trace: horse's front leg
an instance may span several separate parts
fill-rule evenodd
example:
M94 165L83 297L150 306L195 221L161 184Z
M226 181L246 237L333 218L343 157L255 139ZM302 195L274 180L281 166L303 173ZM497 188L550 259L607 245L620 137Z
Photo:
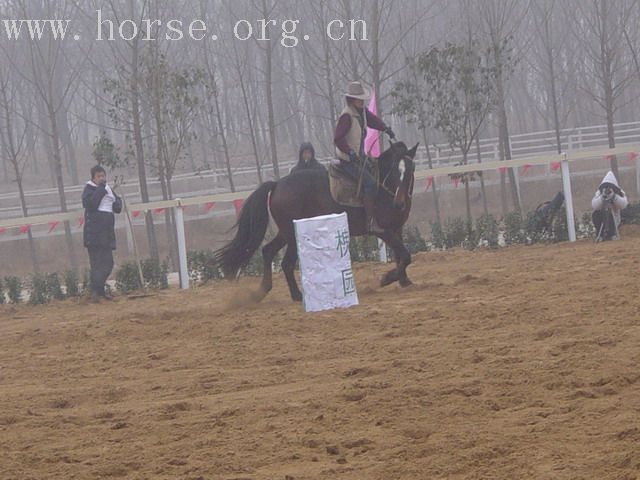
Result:
M382 278L380 284L384 287L398 280L403 288L412 284L407 275L406 269L411 262L411 255L403 243L402 237L400 232L387 232L387 231L379 235L379 236L393 251L396 264L396 267L387 272Z

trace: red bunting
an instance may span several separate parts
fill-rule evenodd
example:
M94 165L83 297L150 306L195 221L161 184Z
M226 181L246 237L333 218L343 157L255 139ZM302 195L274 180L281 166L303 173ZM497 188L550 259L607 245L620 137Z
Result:
M530 164L524 164L522 168L522 174L525 175L532 167L532 165Z
M206 203L205 202L204 212L207 213L213 209L215 205L215 202L211 201Z
M236 215L239 216L241 212L243 204L244 204L244 199L237 199L233 201L234 207L235 207Z
M135 219L136 218L140 216L142 212L138 210L134 211L133 210L132 215Z
M460 182L460 178L458 177L453 177L452 180L454 184L455 188L457 188Z
M434 178L433 176L428 176L426 180L426 184L425 191L427 191L431 188L433 184Z
M83 226L85 221L84 216L82 216L78 218L78 225L77 223L78 228Z
M54 231L59 224L59 221L50 221L49 223L48 221L49 227L48 233L50 233Z
M154 209L154 213L159 214L164 213L166 209L161 207L159 208Z
M559 162L552 162L551 165L551 171L553 172L557 172L561 167L561 163Z
M26 234L30 229L32 225L31 224L27 224L27 225L20 226L19 230L21 234Z

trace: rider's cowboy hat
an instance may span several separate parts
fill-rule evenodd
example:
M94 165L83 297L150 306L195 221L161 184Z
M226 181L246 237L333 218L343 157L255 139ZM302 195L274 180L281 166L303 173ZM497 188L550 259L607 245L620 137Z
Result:
M355 82L350 82L348 86L347 93L344 93L345 97L363 100L369 99L370 95L368 90L358 81L353 81Z

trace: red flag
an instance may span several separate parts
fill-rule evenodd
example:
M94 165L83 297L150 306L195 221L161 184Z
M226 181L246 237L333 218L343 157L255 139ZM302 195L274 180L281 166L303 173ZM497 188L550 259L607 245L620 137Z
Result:
M243 199L237 199L233 201L236 213L236 216L239 216L241 212L244 201Z
M4 234L6 232L6 228L4 227L0 227L0 234Z
M522 174L525 175L532 167L532 165L530 164L524 164L522 168Z
M139 217L141 213L141 211L137 210L132 212L132 216L135 218Z
M213 209L215 205L215 202L211 201L206 203L205 204L204 212L207 213Z
M81 227L83 226L85 221L84 216L80 216L82 217L79 217L78 221L78 225L76 226Z
M500 174L501 173L505 173L507 171L507 167L499 167Z
M50 221L49 223L48 221L49 227L48 233L50 233L55 230L59 223L59 221Z
M431 187L433 184L434 177L432 176L428 176L426 180L426 184L425 191L428 191Z
M552 162L551 165L551 171L554 172L558 171L561 167L561 163L559 162Z
M27 225L20 226L19 230L21 234L26 234L30 229L32 225L31 224L27 224Z
M460 180L460 178L458 177L453 177L452 180L454 184L455 187L457 188L459 184Z
M629 152L628 157L627 163L631 165L634 163L634 162L638 157L639 156L637 152Z
M160 208L156 208L154 211L154 213L159 214L164 213L166 209L161 207Z

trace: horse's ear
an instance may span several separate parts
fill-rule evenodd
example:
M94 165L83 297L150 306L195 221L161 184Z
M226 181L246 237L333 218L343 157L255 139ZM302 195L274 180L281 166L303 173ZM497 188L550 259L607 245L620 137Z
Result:
M407 154L410 158L414 159L417 152L417 150L419 145L419 141L414 147L407 152Z

